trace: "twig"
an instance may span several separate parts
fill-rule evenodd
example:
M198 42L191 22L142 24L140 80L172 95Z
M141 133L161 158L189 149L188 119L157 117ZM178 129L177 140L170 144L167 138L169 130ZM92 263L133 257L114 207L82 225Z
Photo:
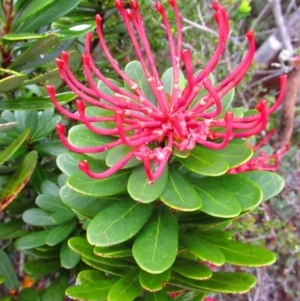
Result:
M280 0L273 0L272 3L273 12L275 20L276 23L278 28L281 39L281 41L283 44L286 50L289 51L290 58L293 55L294 51L288 32L284 19L281 7L281 3Z

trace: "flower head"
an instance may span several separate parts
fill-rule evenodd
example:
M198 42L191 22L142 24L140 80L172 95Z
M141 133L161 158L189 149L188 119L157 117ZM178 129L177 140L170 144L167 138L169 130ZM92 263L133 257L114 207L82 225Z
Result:
M150 183L161 175L174 149L181 151L192 150L197 144L212 149L221 149L226 147L231 138L243 138L252 136L260 132L265 128L269 115L276 110L283 98L286 76L280 77L281 91L275 104L268 108L267 100L260 100L256 106L257 114L245 117L235 118L232 112L222 112L223 108L221 98L237 85L243 78L250 66L254 55L255 49L254 37L251 31L246 34L249 44L249 49L239 66L228 75L221 83L214 85L208 77L220 61L229 33L229 23L227 14L224 8L215 1L213 2L214 16L219 32L218 43L214 54L199 73L194 71L190 50L182 49L182 25L179 11L175 0L168 1L174 13L177 27L177 37L173 36L168 18L162 3L156 1L156 8L163 21L169 46L170 60L172 67L170 76L172 81L171 91L167 93L165 84L157 69L140 13L137 0L131 0L129 9L125 8L121 0L116 0L115 3L122 17L132 43L143 76L154 99L150 98L138 81L120 68L110 52L103 36L101 15L96 16L97 31L100 45L116 75L124 81L127 88L122 88L113 81L106 78L93 61L90 47L93 35L89 32L86 37L83 65L87 86L77 80L71 71L68 64L68 53L64 52L56 61L61 77L69 87L80 98L76 101L77 113L70 112L63 108L56 100L54 87L48 86L50 96L57 109L68 117L81 122L91 131L97 134L115 137L115 140L105 145L82 148L70 144L65 134L65 128L61 124L57 126L58 133L63 144L73 152L84 153L98 153L122 145L130 146L132 150L113 166L103 173L95 173L91 171L86 161L81 162L79 166L81 170L91 177L101 179L111 175L123 167L134 157L142 161ZM85 109L88 104L113 113L97 117L88 116ZM114 128L109 128L95 126L95 122L100 123L113 122ZM106 92L98 87L95 78L107 87L110 92ZM199 92L204 90L206 94L199 96ZM185 70L185 80L181 69Z

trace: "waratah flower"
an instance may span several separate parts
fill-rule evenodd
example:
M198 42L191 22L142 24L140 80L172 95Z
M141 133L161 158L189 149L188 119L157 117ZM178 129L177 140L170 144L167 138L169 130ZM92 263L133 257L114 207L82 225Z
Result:
M271 154L270 154L263 150L260 150L269 140L275 133L275 129L272 129L258 144L254 146L248 143L248 146L252 148L255 155L250 160L243 164L235 168L229 170L228 173L234 174L237 173L248 171L256 170L275 171L278 169L280 160L289 150L289 146L287 145L282 149Z
M125 82L126 88L122 88L113 81L105 77L101 71L97 69L92 58L90 47L92 39L92 33L87 33L83 58L83 69L87 84L78 81L70 69L68 62L69 53L65 52L56 61L61 77L72 91L76 93L79 98L76 102L78 112L74 113L68 111L56 101L54 86L47 86L50 96L57 109L68 117L81 122L91 131L97 134L115 137L114 141L104 145L82 148L70 144L65 134L65 128L61 123L56 127L62 143L70 150L79 153L95 153L102 152L120 145L131 147L131 151L113 166L103 173L96 173L90 170L88 163L84 161L79 164L80 169L92 178L101 179L109 176L125 166L130 159L135 158L142 161L150 184L161 175L174 150L181 151L191 150L197 145L212 149L221 149L226 147L231 138L246 138L261 132L266 126L269 115L273 113L280 104L283 98L286 80L285 75L280 78L281 91L275 103L269 107L266 100L260 100L256 106L257 113L251 116L236 118L232 112L221 113L223 109L221 98L237 85L243 78L250 66L255 52L254 34L250 31L246 34L249 44L249 49L238 67L229 74L221 83L214 85L208 77L217 66L225 48L229 33L229 23L227 14L224 8L215 1L212 6L215 12L214 17L219 30L218 43L214 54L201 70L196 73L193 67L191 52L187 49L182 49L182 27L180 14L175 0L168 1L174 12L178 36L174 36L164 7L161 2L156 2L156 9L162 17L168 41L170 54L172 89L170 94L166 93L163 81L159 74L146 32L144 27L137 0L130 0L130 8L126 9L121 0L116 0L115 3L123 19L144 76L147 80L149 88L155 100L149 99L137 80L132 78L120 68L110 52L104 38L102 28L102 19L101 15L96 15L97 32L100 45L109 63L116 73L116 76ZM106 116L93 117L86 114L85 109L88 104L112 112ZM114 123L114 128L99 127L94 124L105 123L109 121ZM110 92L106 92L97 85L99 81L107 87ZM183 76L181 69L184 70L186 84L182 86L181 80ZM206 94L200 96L199 92L204 90Z

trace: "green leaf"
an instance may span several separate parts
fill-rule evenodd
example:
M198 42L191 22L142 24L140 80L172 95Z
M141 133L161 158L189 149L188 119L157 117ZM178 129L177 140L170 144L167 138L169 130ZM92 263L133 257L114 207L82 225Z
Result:
M202 264L198 261L193 260L185 258L178 257L172 267L172 270L188 278L190 278L198 280L202 280L210 278L212 276L212 272L207 266Z
M55 259L48 260L38 259L37 260L33 260L29 261L24 264L24 271L30 275L37 276L45 276L51 274L55 272L60 268L60 264L59 260Z
M9 146L5 148L5 150L0 153L0 165L2 164L10 158L13 153L18 149L28 136L30 130L28 129L21 133L19 137L14 140Z
M133 255L136 261L141 268L149 273L158 274L163 272L170 268L176 259L178 248L178 228L177 221L167 207L163 206L158 206L147 223L139 233L136 238L133 245Z
M124 145L120 145L111 149L108 153L106 158L106 162L107 166L111 167L113 166L124 157L132 150L133 150L133 147L129 147ZM128 162L122 169L134 167L141 164L142 162L133 157Z
M209 182L220 187L228 192L237 200L241 207L241 212L245 211L250 210L258 206L262 199L262 191L258 185L254 182L238 174L233 175L227 174L219 177L212 178L208 179L201 179L202 183L201 183L203 188L205 185L205 181Z
M250 147L243 144L238 143L234 140L232 140L224 149L220 150L215 150L215 153L223 158L228 162L229 166L229 168L234 168L243 164L249 160L252 156L253 155L253 151Z
M170 268L162 273L158 274L152 274L147 272L143 270L140 271L139 277L139 281L142 287L146 290L152 292L158 291L162 289L166 285L170 278L171 274Z
M123 277L113 284L108 293L107 298L108 301L132 301L141 294L143 290L139 282L139 271L140 270L136 269L123 276Z
M164 72L161 78L162 82L163 82L164 90L165 93L171 95L173 94L173 67L170 67ZM179 89L183 89L186 85L186 80L182 71L180 69L179 72Z
M30 33L9 33L11 34L7 34L2 37L2 40L6 41L10 41L14 42L15 41L19 41L35 39L40 39L44 38L44 35L40 34Z
M53 2L53 0L49 0L41 1L33 0L25 6L24 10L22 10L20 15L19 18L17 18L14 24L14 26L18 25L19 24L23 21L38 13L45 7Z
M87 259L93 261L93 262L116 267L123 267L128 268L129 266L136 265L133 261L125 259L107 258L102 257L95 255L93 246L92 246L88 243L86 239L78 237L72 237L72 238L68 240L68 244L70 247L72 249L83 257L83 259Z
M213 216L225 218L235 217L239 215L241 211L241 207L237 200L234 197L234 196L219 186L214 184L213 180L209 177L205 178L200 178L202 179L194 178L190 179L195 188L202 200L202 204L201 211Z
M129 178L127 186L128 192L133 199L139 202L144 203L149 203L154 201L158 199L164 191L167 184L168 178L168 166L167 164L161 176L157 180L156 179L152 185L147 182L149 181L144 169L144 166L141 165L136 167L131 174Z
M15 99L11 99L1 100L0 105L0 110L42 110L51 108L55 107L51 101L49 96L45 96L47 97L41 97L23 98L25 97ZM62 105L63 105L75 99L76 95L73 93L69 92L65 92L65 93L56 94L57 101Z
M239 294L248 292L256 283L256 278L252 275L244 273L217 272L219 273L213 273L212 277L207 280L199 281L183 277L177 274L174 280L170 281L172 284L181 286L186 288L197 289L203 291L209 291L221 293L237 293Z
M30 249L35 248L41 246L45 244L45 240L50 231L48 230L46 231L34 232L27 235L17 240L15 244L15 247L20 250Z
M212 176L219 176L225 173L229 169L229 165L227 161L223 157L218 155L216 151L209 150L198 146L196 146L191 152L187 158L182 158L178 157L177 160L181 162L185 167L194 172L201 175Z
M67 222L73 219L76 217L75 213L73 211L69 210L63 210L65 211L58 212L51 214L50 218L57 224L59 224Z
M224 264L225 262L225 257L221 250L205 240L202 239L197 235L183 233L180 237L180 240L184 246L185 247L192 253L201 259L212 263L216 265L216 266L220 266Z
M36 165L37 161L37 154L35 151L31 151L31 152L27 154L13 175L12 175L0 194L0 210L5 208L9 204L12 202L17 195L23 188L29 180L32 173Z
M33 14L30 13L30 9L28 12L28 17L30 14L30 18L26 19L17 31L21 32L31 32L36 30L58 19L62 16L66 14L70 11L77 6L80 0L75 0L71 2L67 0L52 0L48 5L41 7L41 3L37 5L41 8ZM37 0L34 1L35 5L40 2Z
M36 204L39 208L48 212L52 212L52 213L64 211L69 211L69 210L61 200L61 199L53 195L46 194L42 194L38 196L35 201Z
M99 180L92 179L82 172L76 173L72 175L72 176L68 178L67 185L72 189L82 194L90 196L99 197L115 195L125 191L126 189L127 182L131 172L127 170L121 170L109 177Z
M165 189L163 193L160 198L166 205L177 210L184 211L193 211L201 208L202 204L201 198L193 186L179 171L172 167L169 172L169 178Z
M18 237L18 232L21 230L24 223L22 219L18 218L19 219L14 219L10 221L5 223L3 222L0 223L0 240L4 240L13 238ZM16 235L15 237L13 236Z
M80 300L99 301L103 301L107 300L107 296L108 292L115 281L115 279L106 279L104 280L100 280L88 283L84 283L80 285L67 288L66 292L65 292L67 296L72 297L70 298Z
M73 153L62 153L64 154L60 154L57 158L57 164L60 170L64 173L69 176L80 171L78 165L81 161L86 160L87 160L91 169L96 172L101 172L105 170L106 168L103 162L96 160L85 155Z
M95 247L94 250L94 254L95 254L102 257L111 258L115 258L130 257L132 256L132 252L131 245L129 242L125 242L120 244L107 247Z
M3 73L7 73L12 75L10 75L5 77L0 80L0 92L7 92L12 90L20 85L27 79L27 75L13 71L13 70L4 69L0 68L0 71Z
M31 137L31 143L44 139L54 131L55 127L55 125L59 123L61 121L62 117L54 114L54 109L47 109L42 112L39 116L36 128Z
M235 94L235 89L233 88L228 92L221 98L222 108L224 110L225 110L229 109L232 102L234 98Z
M162 290L161 291L155 292L154 293L146 292L145 299L145 301L171 301L174 299L170 297L168 293Z
M200 293L196 291L189 291L189 292L182 294L178 297L177 296L176 301L205 301L205 299L206 293L200 292L202 293Z
M90 244L97 246L111 246L125 241L129 239L137 233L138 233L148 220L153 211L154 205L150 204L141 204L129 199L125 199L107 207L95 216L90 223L87 230L87 237Z
M109 136L99 135L95 133L94 133L88 129L83 125L79 125L73 126L69 131L68 139L70 143L74 146L79 147L91 147L105 145L116 140L116 139ZM104 161L109 151L103 151L105 152L97 153L92 153L86 154L89 156L96 159Z
M58 224L51 219L51 214L40 209L36 208L26 210L23 214L23 220L27 223L34 226L52 226Z
M68 223L57 226L51 230L50 231L47 236L45 242L46 244L50 246L54 246L65 240L71 234L75 227L77 222L74 218L73 220L69 221Z
M5 280L4 279L4 284L7 289L10 290L14 289L14 290L18 289L19 284L18 279L13 266L7 254L1 249L0 250L0 275L4 276Z
M211 235L203 236L201 237L221 250L225 257L225 261L229 263L242 266L255 267L270 265L276 261L276 257L274 253L261 247L225 239Z
M106 264L91 260L83 256L82 261L85 263L90 266L107 274L113 275L116 276L122 276L128 273L128 266L127 268L123 268L110 265Z
M284 180L282 177L275 173L267 171L252 171L248 172L244 172L239 175L249 179L256 183L261 189L263 193L262 201L265 201L270 199L276 195L281 192L284 186Z
M78 254L69 247L67 241L63 242L62 246L60 250L60 258L61 266L66 269L71 269L75 267L80 261L80 255Z
M84 270L80 272L79 273L77 276L76 283L81 284L88 283L92 283L96 281L103 280L106 278L106 275L102 272L97 271L93 270Z
M61 273L60 275L53 280L52 280L50 285L43 293L41 299L41 301L59 301L64 300L65 292L68 286L69 278L69 277L68 273Z
M40 297L37 291L31 288L25 288L20 292L18 296L17 301L40 301ZM53 301L55 301L54 298Z
M46 52L53 46L59 43L59 36L56 34L51 33L47 35L45 35L42 39L38 39L32 46L28 48L19 56L14 60L12 64L10 64L10 68L16 69L16 68L20 67L25 64L29 61L29 62L38 57Z
M149 100L154 104L156 104L156 99L150 87L149 82L146 77L144 71L143 67L139 61L130 61L126 66L124 71L126 75L132 79L139 87L143 93L147 98Z
M71 189L66 185L61 188L60 192L62 201L69 207L74 211L79 214L88 218L92 218L98 214L99 212L103 210L110 205L114 204L117 201L122 200L122 198L119 199L110 197L106 197L99 198L87 196L79 193Z

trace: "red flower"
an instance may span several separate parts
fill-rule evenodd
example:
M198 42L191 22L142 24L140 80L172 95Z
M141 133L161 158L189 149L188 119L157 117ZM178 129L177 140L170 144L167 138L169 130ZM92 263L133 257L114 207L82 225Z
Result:
M257 156L252 157L249 161L242 165L235 168L229 170L228 173L234 174L237 173L254 170L276 171L278 168L280 159L282 158L289 149L289 145L286 145L283 149L276 152L270 155L269 155L264 151L260 151ZM261 147L265 145L274 134L275 133L275 129L273 129L255 146L248 144L253 150L255 152L257 152Z
M136 82L127 75L118 65L110 53L103 36L101 16L96 15L97 32L101 46L111 66L115 71L117 76L123 79L126 84L131 90L122 89L113 82L105 77L95 65L91 56L90 47L92 36L91 32L87 34L83 59L83 68L88 86L78 81L72 73L68 64L68 52L63 52L60 59L56 60L60 75L72 91L76 93L79 99L76 103L78 113L72 113L64 109L56 100L54 86L48 86L50 97L58 110L68 117L84 123L87 128L96 134L114 136L116 140L105 145L82 148L71 145L65 135L65 127L61 124L56 127L62 143L73 152L82 153L98 153L120 145L132 147L131 151L112 167L102 173L95 173L91 171L86 160L80 163L81 170L91 177L101 179L111 175L126 165L129 160L134 157L142 161L150 184L161 175L175 147L180 151L191 150L198 144L211 149L221 149L226 147L231 138L245 138L259 133L265 128L268 116L276 110L283 98L286 82L286 76L280 77L281 92L275 104L268 108L266 100L260 100L256 107L258 113L249 117L235 118L232 112L227 112L221 119L222 104L220 99L240 82L249 68L253 59L255 48L253 33L249 31L246 36L249 43L249 49L239 66L220 83L214 86L209 79L209 75L218 64L224 50L229 32L229 24L226 10L216 2L213 2L214 15L219 31L218 43L215 52L209 62L195 75L192 63L192 57L189 50L182 50L182 28L180 14L175 0L168 0L175 14L177 30L176 42L172 34L171 27L162 3L156 1L156 8L162 17L168 40L173 74L172 78L173 84L172 95L167 95L164 90L164 86L156 66L136 0L130 0L131 9L125 9L121 0L115 0L116 5L123 19L137 56L155 99L156 103L150 101ZM85 108L86 104L92 105L114 113L112 117L93 117L85 115ZM116 128L108 129L102 129L93 125L93 122L108 122L114 122ZM103 82L113 93L108 94L100 90L95 82L94 76ZM187 84L183 89L179 83L181 66L185 69ZM196 101L199 91L204 88L207 93ZM156 165L153 173L151 169L152 161Z

